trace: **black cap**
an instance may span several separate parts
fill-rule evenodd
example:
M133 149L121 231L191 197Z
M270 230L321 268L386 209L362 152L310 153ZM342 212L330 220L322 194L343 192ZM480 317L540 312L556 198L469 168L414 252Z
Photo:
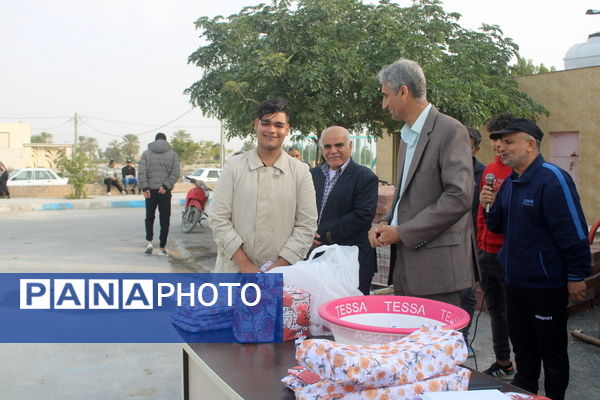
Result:
M125 161L127 162L125 163L129 163L133 162L129 159Z
M543 136L543 133L539 127L532 121L528 119L521 118L517 118L509 123L502 129L491 133L489 137L493 140L500 139L504 134L520 132L524 132L528 134L541 141Z

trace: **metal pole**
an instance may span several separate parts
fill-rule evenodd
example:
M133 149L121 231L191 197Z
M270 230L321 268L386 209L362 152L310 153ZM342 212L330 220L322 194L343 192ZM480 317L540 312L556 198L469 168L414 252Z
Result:
M78 116L76 112L75 111L74 118L74 143L73 148L74 152L77 148L78 142Z
M225 135L224 120L220 120L220 168L223 168L224 163L225 149L225 140L224 142Z

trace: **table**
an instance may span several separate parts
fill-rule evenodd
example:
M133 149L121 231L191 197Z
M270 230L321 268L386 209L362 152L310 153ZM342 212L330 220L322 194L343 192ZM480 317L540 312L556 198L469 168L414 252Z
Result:
M287 375L287 370L296 365L294 341L279 343L255 344L220 343L187 343L182 345L183 361L183 386L184 400L196 400L200 399L211 400L231 399L258 400L295 400L294 392L286 388L280 380ZM490 388L515 392L528 393L521 389L476 371L472 371L469 390Z

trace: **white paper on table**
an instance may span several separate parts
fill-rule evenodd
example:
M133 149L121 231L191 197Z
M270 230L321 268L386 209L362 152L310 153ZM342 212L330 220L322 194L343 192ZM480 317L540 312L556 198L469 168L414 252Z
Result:
M428 392L420 395L422 400L506 400L509 398L497 389L487 389L485 390L459 391L431 392Z

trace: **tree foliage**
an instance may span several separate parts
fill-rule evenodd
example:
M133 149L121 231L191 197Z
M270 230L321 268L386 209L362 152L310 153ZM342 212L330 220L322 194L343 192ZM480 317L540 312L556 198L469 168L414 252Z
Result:
M550 72L556 71L556 67L552 66L548 69L543 63L539 65L535 65L531 59L527 59L519 57L516 64L511 67L511 74L514 76L524 76Z
M126 159L122 150L122 144L117 140L112 140L108 145L105 150L103 154L104 158L108 161L109 160L114 160L121 163Z
M247 151L253 150L256 146L255 142L254 142L253 138L249 138L249 139L244 141L240 151L246 152Z
M33 135L31 137L31 143L53 143L53 134L43 131L45 132L40 132L39 134Z
M199 145L192 140L191 135L183 130L177 130L173 135L170 141L171 148L173 149L178 156L181 164L182 170L184 165L189 164L195 163L198 157L199 149Z
M198 143L200 147L199 152L199 161L207 164L217 162L220 160L220 154L221 144L210 141L199 141Z
M78 136L78 150L82 151L89 159L96 159L98 155L99 144L96 138L92 137L82 136Z
M247 7L230 17L200 18L195 22L204 43L189 57L189 61L202 69L203 77L186 90L193 104L200 107L206 115L225 120L228 136L247 137L252 131L251 124L257 104L268 98L280 96L289 100L292 112L290 121L294 130L302 135L318 134L329 125L341 125L353 131L367 129L370 134L380 136L383 128L394 129L398 127L381 108L380 90L376 75L381 68L401 57L413 59L421 64L428 80L429 99L441 110L469 125L481 125L491 114L509 111L530 118L546 111L518 89L509 66L510 59L518 55L518 46L496 26L485 25L477 32L459 26L460 14L444 12L438 0L418 0L408 7L401 7L388 0L382 0L377 4L364 4L358 0L274 0L272 4Z
M94 178L96 173L94 169L91 165L90 160L83 151L77 151L72 154L70 158L61 158L58 162L58 168L62 175L69 179L69 184L71 187L71 194L68 198L76 199L87 198L86 184L91 182Z
M140 144L139 137L134 134L127 134L122 137L121 144L121 152L125 159L137 160L139 158Z

